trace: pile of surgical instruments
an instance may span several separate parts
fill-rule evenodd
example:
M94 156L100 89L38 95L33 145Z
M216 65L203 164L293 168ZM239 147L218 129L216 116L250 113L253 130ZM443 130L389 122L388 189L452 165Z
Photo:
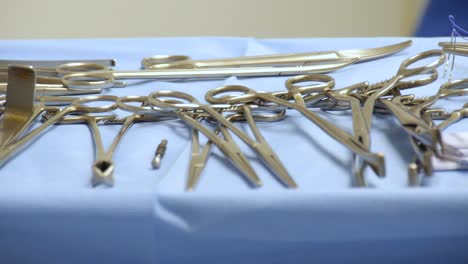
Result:
M121 139L133 124L139 122L182 121L190 127L192 132L192 152L186 184L186 190L193 190L199 181L213 146L217 147L252 187L261 187L262 181L233 137L237 137L253 150L272 173L287 188L298 188L297 183L262 134L256 123L280 121L291 111L297 111L331 137L351 151L353 161L351 170L356 186L368 186L364 171L368 167L378 176L385 177L385 161L384 154L371 152L371 137L372 117L376 114L394 116L406 133L411 143L415 158L408 166L409 184L419 185L421 175L433 175L432 158L436 157L462 163L464 159L457 148L444 143L440 131L468 114L468 103L461 109L448 113L442 109L429 108L438 100L455 96L468 95L468 79L448 82L441 86L435 95L423 98L401 94L403 90L433 83L438 77L437 68L445 63L446 56L443 50L431 50L420 53L402 62L395 75L384 81L373 84L365 82L336 89L333 77L323 74L356 62L387 56L408 46L411 42L367 50L356 50L297 54L234 58L222 60L195 61L183 56L160 56L145 58L142 63L143 70L122 72L112 70L113 61L93 61L74 63L66 61L55 62L45 67L34 62L22 62L33 66L9 66L2 76L8 80L3 114L0 124L0 164L7 162L53 125L85 123L90 127L95 145L95 161L92 167L92 186L103 185L112 186L114 182L114 168L113 155ZM257 76L294 75L285 82L285 90L274 92L263 92L240 85L229 85L209 90L205 95L205 104L187 93L175 91L155 91L145 96L90 95L81 97L55 96L100 93L103 89L125 85L117 79L132 78L155 78L161 80L183 80L223 78L234 75L243 77ZM331 111L350 111L353 122L353 131L346 131L318 114L316 110ZM111 145L106 151L103 145L99 125L121 125ZM163 141L153 160L154 167L159 167L167 141ZM253 134L253 138L237 126L236 122L246 122ZM199 132L209 139L204 145L200 145ZM128 112L128 116L120 117L114 112L118 109ZM105 106L90 106L91 102L106 102ZM431 60L427 65L415 67L411 65ZM36 119L41 119L42 123L33 128ZM445 119L436 126L434 119Z

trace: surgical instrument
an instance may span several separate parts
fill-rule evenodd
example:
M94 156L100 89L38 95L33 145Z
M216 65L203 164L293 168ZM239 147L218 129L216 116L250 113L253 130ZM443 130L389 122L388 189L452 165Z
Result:
M439 42L439 46L441 47L443 51L450 54L464 56L468 56L468 43L464 42L460 43L461 42L456 43L448 42Z
M200 151L200 147L198 135L198 132L195 128L192 134L192 157L189 166L189 173L186 185L186 190L190 192L194 190L200 178L201 173L205 166L209 156L213 142L209 139ZM284 118L287 110L282 110L268 114L264 112L253 115L255 122L273 122L278 121ZM246 160L245 156L234 142L229 132L225 126L219 124L215 130L214 134L221 134L226 141L232 142L232 146L242 159ZM235 113L227 116L226 119L231 122L243 121L247 121L244 115L245 114ZM215 120L207 120L217 123Z
M202 60L193 60L189 57L184 55L161 55L144 58L142 61L142 68L147 69L176 68L202 68L225 67L268 66L284 66L320 64L352 58L359 58L355 63L376 59L396 53L406 48L412 44L411 40L395 44L376 48L348 50L326 51L286 54L259 55L255 56L248 56L229 58Z
M430 114L433 119L443 119L443 121L436 126L440 129L443 130L450 126L456 122L464 118L468 117L468 103L466 103L459 109L454 110L451 112L446 112L445 110L441 109L431 109L425 112Z
M400 66L396 74L391 78L382 84L382 87L379 89L374 91L365 101L363 107L363 114L368 132L371 128L372 117L376 101L381 97L392 92L396 90L401 81L407 78L434 72L434 70L442 64L445 60L445 54L440 50L430 50L418 54L403 61ZM437 60L427 65L413 68L409 68L410 65L431 57L436 57ZM381 101L385 103L389 101ZM387 107L389 106L387 103Z
M151 163L153 168L155 169L159 169L161 162L161 161L165 154L167 147L167 143L169 142L165 139L163 139L157 147L156 151L155 152L154 158L153 158Z
M270 93L266 92L257 92L249 88L240 86L235 86L228 89L222 87L213 89L205 94L205 100L212 103L228 103L233 104L255 102L259 99L266 102L270 102L287 108L291 108L296 110L318 126L333 138L347 147L354 152L363 157L368 162L374 166L371 167L379 169L375 172L379 175L385 175L384 164L384 158L380 155L371 153L359 142L354 138L330 122L322 118L307 108L300 104L287 101L276 97ZM215 96L227 92L237 92L244 93L241 95L232 95L215 98ZM315 97L321 98L327 95L319 92ZM320 88L326 91L329 91L330 87Z
M0 166L3 166L8 159L12 158L14 154L18 153L19 151L34 139L40 135L52 125L60 121L62 118L71 113L100 113L112 111L117 107L115 103L116 96L108 95L93 95L95 96L90 96L78 98L74 98L72 102L67 106L57 111L57 113L40 125L28 133L19 138L16 136L15 140L2 147L0 150ZM32 116L36 116L43 111L46 104L45 99L41 99L38 103L34 105L34 112L38 114ZM112 104L101 106L89 106L85 104L98 101L103 101L112 102ZM24 127L29 127L35 118L28 118L28 124ZM28 100L32 96L31 100L34 100L34 96L32 95L21 99Z
M241 154L235 151L236 148L232 146L233 142L222 139L199 122L199 119L196 114L191 113L183 110L192 111L210 109L209 106L201 105L193 96L180 92L166 91L152 92L148 97L149 103L160 110L172 113L183 121L194 129L201 132L209 139L226 155L236 168L238 168L252 185L256 187L261 187L262 183L253 169L246 159L242 158ZM207 110L208 114L218 121L225 118L215 110ZM178 103L172 100L165 100L161 97L170 97L188 101L187 103Z
M357 83L357 84L336 90L330 91L331 97L332 97L338 100L348 102L350 105L353 123L353 133L356 140L366 147L369 152L370 150L370 132L365 122L361 106L361 102L360 99L352 95L350 92L357 90L363 89L364 87L368 86L368 82ZM372 166L374 165L368 163L358 155L354 153L353 154L352 171L355 177L355 184L360 187L364 187L368 185L364 175L364 172L366 165L370 165L374 172L378 171L378 168ZM381 155L383 158L383 154L379 153L378 155Z
M61 76L66 73L96 70L111 70L111 67L115 66L115 60L109 59L105 60L47 60L43 61L39 60L0 60L0 82L6 82L8 77L6 70L9 65L21 65L32 66L36 72L37 83L44 84L61 84Z
M26 125L28 121L34 113L35 81L35 72L31 67L23 66L9 66L8 70L10 77L8 83L9 90L7 90L6 97L8 104L5 108L4 116L0 121L0 148L2 148L17 136Z
M100 89L70 89L66 87L65 87L61 84L44 84L36 83L35 86L36 94L49 95L53 95L57 96L62 95L75 95L94 94L98 94L102 92L102 90ZM6 93L7 87L7 83L0 83L0 93Z
M125 122L118 134L113 141L107 152L104 149L101 135L98 123L115 120L117 115L97 116L84 114L69 117L65 116L58 122L55 124L67 124L86 123L89 128L90 128L95 147L95 161L92 166L92 178L91 183L93 187L103 184L110 187L114 186L114 173L115 167L112 158L112 156L118 144L126 130L133 122ZM51 114L44 113L44 122L53 117L57 113Z
M102 139L99 128L96 121L95 117L91 116L83 115L89 117L85 120L87 120L92 132L94 141L96 148L96 154L95 161L92 167L93 174L92 181L92 185L95 186L102 184L109 186L113 186L114 182L114 172L115 168L113 160L113 155L119 143L129 128L133 125L136 115L134 114L127 117L121 127L111 144L106 152L103 145Z
M325 65L290 66L278 67L252 67L230 68L211 68L189 69L172 69L150 70L128 71L94 71L71 73L63 76L62 83L67 87L74 89L98 89L114 87L115 81L119 79L145 79L165 81L208 80L226 78L231 76L244 77L259 77L278 76L295 75L309 73L324 72L328 72L336 70L351 64L358 59L347 59L337 62L332 62Z
M172 105L159 102L153 99L156 96L173 96L177 98L188 98L192 104L197 105L199 109L207 112L210 116L212 118L231 131L235 134L258 154L264 163L279 179L282 183L291 188L297 188L297 185L293 179L289 174L280 160L267 142L263 137L255 123L254 119L251 112L251 108L247 105L242 105L241 109L255 138L254 140L233 124L217 111L209 106L211 105L202 104L190 95L179 92L168 93L158 92L153 92L148 96L148 100L156 106L162 106L169 107ZM217 91L225 91L238 90L243 86L236 85L234 86L225 86L217 89ZM173 104L173 106L178 107L178 104Z
M9 65L21 65L30 66L35 69L37 75L41 75L45 77L58 77L64 74L75 72L97 70L110 70L115 64L115 60L71 60L41 61L13 60L0 60L0 73L5 72Z
M199 180L202 172L206 164L207 160L213 141L209 139L203 147L200 146L199 135L199 131L194 127L192 130L191 153L191 157L189 165L188 176L186 183L185 190L188 191L193 191ZM236 154L240 162L242 162L242 166L249 168L249 170L253 171L249 161L242 152L231 136L228 131L224 126L220 125L214 132L215 136L221 132L223 136L222 140L228 144L232 152ZM227 117L228 120L231 121L231 117ZM258 180L261 183L262 182Z
M77 59L72 59L68 60L0 60L0 70L9 65L23 65L32 66L35 70L39 70L43 69L49 71L53 71L62 65L73 63L87 63L98 64L102 65L106 67L108 66L112 67L116 65L116 61L113 59L93 59L89 60Z

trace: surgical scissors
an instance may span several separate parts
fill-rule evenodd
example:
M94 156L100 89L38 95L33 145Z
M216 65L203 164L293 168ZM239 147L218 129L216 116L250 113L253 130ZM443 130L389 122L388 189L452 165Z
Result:
M223 79L231 76L244 77L257 77L280 76L295 75L309 73L324 72L328 72L336 70L351 64L357 59L353 58L344 60L337 62L332 62L325 65L290 66L278 67L255 67L221 68L180 69L141 70L135 71L117 71L107 70L80 72L67 74L63 76L62 83L67 87L74 89L78 88L85 89L100 89L114 87L115 80L120 79L145 79L167 81L202 80Z
M224 67L279 66L301 66L305 65L327 63L344 59L354 58L358 58L357 62L361 62L375 59L390 55L400 51L411 45L412 40L382 47L366 49L327 51L300 53L264 55L236 57L230 58L203 60L193 60L189 57L184 55L161 55L144 58L142 61L142 68L147 69L176 68L203 68Z

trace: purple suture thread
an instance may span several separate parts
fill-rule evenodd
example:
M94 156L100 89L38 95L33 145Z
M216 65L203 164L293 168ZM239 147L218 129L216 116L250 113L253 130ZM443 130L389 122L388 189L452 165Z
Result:
M456 24L454 15L449 15L448 18L450 23L452 27L451 36L451 41L450 41L454 48L454 53L456 50L456 45L457 37L461 37L462 39L467 40L466 35L468 35L468 30L466 30L462 27ZM448 69L449 62L451 61L450 73L449 76L449 81L451 81L453 76L453 72L455 60L455 55L450 53L449 52L445 67L443 75L444 78L446 74ZM465 34L465 35L466 36L463 35L461 33Z
M468 31L461 27L462 26L457 25L455 21L455 17L453 15L449 15L448 17L450 22L452 26L452 34L457 35L455 36L461 37L465 39L466 39L463 35L458 32L458 30L467 35L468 35Z

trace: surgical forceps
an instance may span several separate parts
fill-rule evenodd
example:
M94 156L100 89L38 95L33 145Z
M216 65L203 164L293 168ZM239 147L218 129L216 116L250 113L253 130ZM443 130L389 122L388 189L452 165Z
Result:
M118 71L106 70L77 72L64 75L61 82L67 87L75 89L77 88L86 89L100 89L114 87L117 79L144 79L168 81L201 80L223 79L231 76L244 77L257 77L278 76L295 75L307 73L322 72L330 72L341 68L353 63L357 59L353 58L336 62L332 62L325 65L290 66L278 67L249 67L227 68L211 68L189 69L171 69L149 70L127 71Z
M193 128L192 135L192 158L189 165L189 175L186 184L186 191L193 191L195 188L200 178L202 172L205 166L209 156L213 142L210 140L207 141L201 150L200 149L199 139L197 130ZM261 114L257 114L253 115L255 122L275 122L280 120L284 118L286 112L285 110L281 110L276 113L267 114L263 111ZM224 139L228 141L233 143L233 147L235 147L235 151L245 159L247 163L249 163L233 140L229 132L225 126L219 124L214 133L217 134L221 133ZM226 119L230 122L247 121L244 115L239 113L235 113L227 116Z
M327 63L335 61L337 62L343 59L358 58L357 62L361 62L376 59L396 53L406 48L412 44L411 40L396 44L377 48L348 50L328 51L301 53L248 56L230 58L203 60L193 60L189 57L184 55L162 55L149 57L142 59L142 68L147 69L176 68L203 68L226 67L267 66L294 66Z
M440 130L460 118L463 112L463 108L458 111L454 111L453 119L450 118L450 114L446 114L443 109L426 109L440 99L449 97L467 95L468 91L466 84L468 80L460 80L443 84L435 95L423 98L416 98L415 101L419 101L417 105L410 107L405 107L398 102L400 109L395 105L390 102L384 103L395 110L393 111L402 124L404 128L410 136L410 141L416 154L416 161L409 165L409 176L411 185L417 185L417 177L421 168L425 174L429 176L433 174L432 157L435 153L439 158L452 159L456 159L460 154L456 148L452 146L444 144L440 135ZM422 134L433 134L433 140L431 145L423 141L420 137L414 136L415 132ZM433 125L432 119L442 119L449 118L437 126ZM434 148L434 144L441 146L438 148ZM393 100L398 101L398 97ZM417 124L415 122L423 121ZM429 114L429 118L425 117Z
M192 128L191 158L189 165L189 170L188 177L186 183L186 191L193 191L198 182L202 172L206 164L208 156L210 152L213 142L214 141L210 140L201 148L199 140L199 132L196 128ZM220 125L214 132L217 136L220 132L223 136L223 140L229 145L232 152L236 153L238 157L249 170L253 171L249 161L242 152L231 136L228 131L224 126ZM226 118L230 122L234 119L230 116Z
M350 95L350 93L359 90L364 89L368 84L367 82L363 82L337 90L332 90L328 92L329 97L339 101L347 102L350 106L352 112L353 124L353 132L355 140L365 146L369 146L370 138L370 131L368 131L361 108L361 102L357 97ZM294 84L309 81L321 81L332 89L334 85L334 81L330 76L316 75L306 75L304 76L298 76L290 78L286 81L286 86L289 91L293 93L293 97L297 104L303 107L306 107L299 90L301 86L297 86ZM360 156L353 152L353 157L352 170L355 177L355 184L360 187L368 186L364 177L364 170L366 165L370 165L374 172L380 176L383 176L384 172L378 170L382 169L374 165L376 163L368 163ZM384 159L383 154L379 153L374 154Z
M376 102L379 98L394 91L399 92L397 89L399 85L401 85L402 80L412 77L429 73L434 73L437 67L438 67L444 63L446 57L442 50L430 50L418 54L403 61L400 66L397 72L394 76L383 83L381 83L381 88L373 91L372 94L367 97L364 103L363 109L363 113L368 132L371 130L371 126L372 118L373 113ZM427 65L413 68L409 68L410 65L431 57L436 57L437 60ZM384 103L389 101L382 100ZM370 144L366 147L369 148Z
M359 142L369 150L370 140L370 133L365 122L361 106L361 101L358 95L353 92L366 88L369 84L366 82L362 82L347 87L336 90L329 91L330 98L332 98L339 101L337 102L346 102L351 110L351 112L353 123L353 132L355 140ZM352 171L355 178L355 184L360 187L365 187L367 184L364 174L364 172L366 165L370 165L374 172L378 172L379 168L375 167L373 164L369 164L360 156L353 153ZM286 85L289 90L291 84L287 82ZM345 105L345 107L337 110L347 110ZM384 154L376 153L383 158Z
M18 139L19 134L16 136L14 141L11 141L0 150L0 166L2 166L12 157L34 139L38 137L52 125L60 121L64 117L69 114L74 113L84 114L85 113L100 113L112 111L117 107L115 103L116 96L106 95L96 95L92 96L77 98L73 98L71 103L55 113L54 115L25 135ZM34 114L29 119L23 130L24 131L28 128L38 115L46 110L47 101L43 98L38 103L34 105ZM102 106L88 106L87 103L95 102L99 102L101 101L109 101L113 103Z
M173 114L181 120L192 127L192 131L200 131L217 146L236 168L240 170L249 182L256 187L260 187L262 183L248 161L240 152L236 152L236 146L234 146L234 142L222 139L206 127L199 122L200 118L198 112L203 111L210 108L206 105L202 105L193 97L191 95L179 92L165 91L151 93L148 97L149 104L157 111L163 111L169 114ZM208 110L211 116L213 111L217 117L212 117L216 120L225 118L215 110ZM139 108L132 105L132 109L127 109L130 111L136 110ZM176 98L176 100L170 99L164 99L161 97L169 97ZM180 101L181 99L189 102L185 103Z
M110 187L114 186L114 175L115 169L113 157L118 145L126 133L135 122L148 121L155 121L158 119L148 118L144 115L151 113L151 117L155 116L155 110L147 108L141 107L140 110L122 119L117 119L115 115L110 115L106 117L98 116L84 115L78 116L88 123L92 133L94 144L95 142L95 161L92 166L93 175L91 183L93 187L103 184ZM104 119L104 124L121 124L120 129L106 152L104 148L100 131L98 126L98 122L103 121ZM146 103L146 96L131 96L117 97L113 96L105 97L103 95L102 99L115 100L115 105L111 105L108 107L114 109L118 107L125 109L128 107L127 102L139 102L143 104Z
M433 127L424 120L418 112L418 114L408 109L399 102L399 98L396 97L392 100L383 100L382 102L393 114L396 117L403 128L410 137L410 141L417 157L417 162L422 162L423 168L427 175L432 175L432 170L431 161L432 153L442 153L443 145L439 129Z
M123 96L117 100L118 107L125 111L151 116L167 120L173 119L178 117L186 123L192 126L192 155L189 166L189 175L187 181L187 190L193 190L199 178L205 163L204 157L209 154L209 150L205 147L201 153L199 152L200 148L198 131L200 131L209 138L210 145L214 142L232 163L236 167L242 172L252 185L257 187L261 186L261 182L248 160L239 149L236 144L228 134L224 139L217 137L217 132L213 133L199 122L207 116L200 116L201 113L192 113L185 111L172 114L166 110L155 107L150 105L146 96L130 96L123 99ZM172 104L184 104L179 100L164 100L165 103ZM142 106L135 106L123 102L140 102ZM180 98L180 95L166 95L190 101L193 98Z
M211 118L231 131L235 134L259 155L264 164L287 186L296 189L297 185L284 167L279 159L269 145L264 139L257 127L250 111L250 108L243 106L242 110L256 139L255 140L250 137L244 132L229 121L214 108L210 105L202 104L193 97L191 95L179 92L172 92L163 91L159 92L154 92L148 95L148 101L155 106L165 109L171 109L175 110L174 113L178 113L177 109L188 110L200 110L206 112ZM190 102L189 104L170 104L157 99L163 97L172 97L186 100ZM216 141L209 137L216 145L218 145ZM213 133L214 137L219 140L219 137ZM258 180L257 185L261 182ZM204 131L199 129L202 133Z
M336 140L360 156L365 160L372 165L373 168L377 168L377 175L385 175L384 164L384 158L380 155L371 153L359 142L354 138L330 122L322 118L300 103L294 103L279 98L268 92L257 92L249 88L241 86L237 86L227 89L222 87L211 90L205 95L205 100L212 103L220 103L237 104L242 103L247 104L252 102L254 106L258 101L263 102L270 102L286 108L295 109ZM319 85L317 92L315 95L315 101L326 96L326 92L330 90L334 83L330 77L323 75L319 78L327 78L322 80L328 80L328 86ZM217 98L213 97L225 92L237 92L244 93L241 95L225 95Z
M69 124L86 123L89 128L90 128L94 143L95 149L95 161L92 166L92 176L91 183L93 187L103 184L110 187L114 185L114 163L112 159L113 154L124 133L132 123L130 119L129 122L125 121L121 129L118 134L114 139L111 145L106 152L104 148L98 123L115 120L118 116L114 115L98 116L84 114L82 115L72 116L70 117L66 116L55 124ZM54 114L49 114L45 113L43 121L52 118Z

